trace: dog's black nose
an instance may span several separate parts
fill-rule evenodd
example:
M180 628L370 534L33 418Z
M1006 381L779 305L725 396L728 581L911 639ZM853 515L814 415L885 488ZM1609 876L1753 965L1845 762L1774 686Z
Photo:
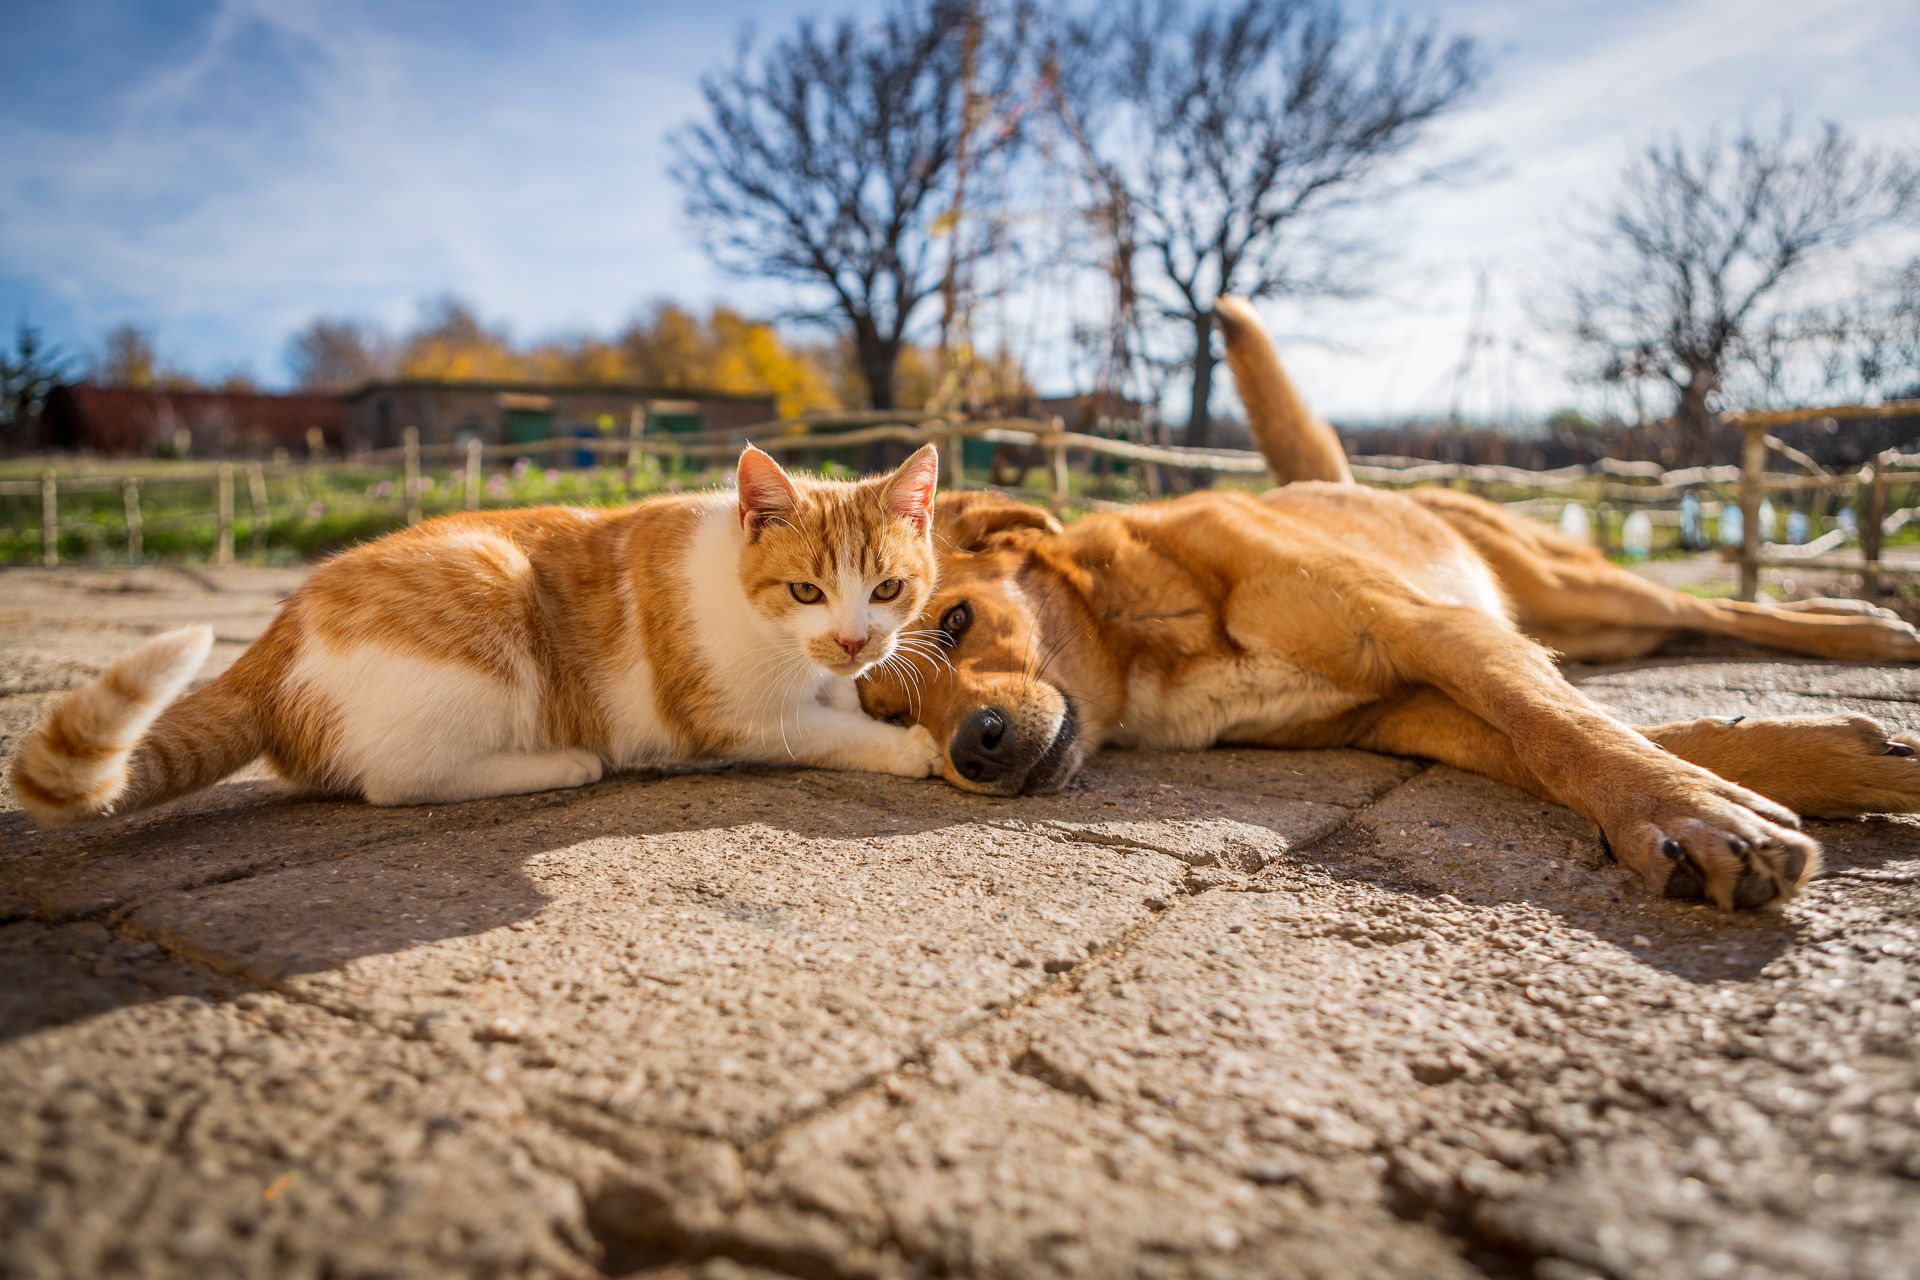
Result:
M1013 736L1003 715L993 708L974 713L961 724L951 741L949 755L956 770L970 781L985 784L996 783L1009 772L1014 744Z

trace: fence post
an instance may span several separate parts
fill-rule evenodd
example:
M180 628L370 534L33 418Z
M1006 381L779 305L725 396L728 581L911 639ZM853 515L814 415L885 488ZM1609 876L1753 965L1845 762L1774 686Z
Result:
M1884 529L1886 498L1885 470L1888 455L1880 452L1870 460L1865 510L1860 530L1863 562L1862 579L1862 596L1869 601L1877 600L1880 583L1880 566Z
M1056 513L1064 510L1069 496L1069 481L1068 454L1064 439L1064 419L1057 417L1052 420L1051 438L1048 442L1051 504Z
M58 508L57 485L55 474L50 468L42 471L41 481L43 565L50 568L57 566L59 561L58 540Z
M1760 540L1759 513L1767 454L1765 434L1759 426L1743 426L1742 454L1738 498L1742 519L1742 543L1740 555L1740 600L1756 601L1760 580Z
M252 461L247 468L247 478L251 517L250 554L256 558L264 554L268 530L268 503L266 485L262 464Z
M623 476L623 489L630 499L634 489L641 458L641 439L645 429L646 415L644 406L635 405L630 408L628 431L628 445Z
M233 466L229 463L220 463L216 472L216 502L217 524L216 564L225 566L232 564L234 549L233 513Z
M137 477L128 477L123 482L123 496L126 520L129 562L137 562L141 557L143 549L143 526L139 492L139 481Z
M467 441L464 480L464 496L466 509L470 511L477 510L479 505L482 476L483 446L479 438L475 437Z
M950 491L956 492L964 489L964 437L951 429L956 425L948 421L944 426L950 433L941 440L940 449L942 454L941 465L945 487Z
M1145 491L1149 500L1159 500L1167 486L1167 473L1159 463L1141 463L1140 468ZM1165 442L1150 438L1153 434L1152 429L1148 422L1143 420L1140 425L1140 444L1151 445Z
M408 524L417 523L422 519L420 475L420 435L417 427L407 426L403 433L404 465L403 483L406 518Z

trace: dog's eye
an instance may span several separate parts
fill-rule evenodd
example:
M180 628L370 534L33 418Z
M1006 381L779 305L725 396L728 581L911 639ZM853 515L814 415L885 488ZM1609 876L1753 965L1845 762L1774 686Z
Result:
M821 602L824 598L824 594L820 588L814 584L802 582L794 582L789 584L789 590L794 599L803 604L813 604Z
M872 592L872 599L881 602L892 601L900 595L904 585L903 580L896 578L890 578L880 583Z
M972 616L970 606L963 602L948 609L941 619L940 628L946 635L948 644L953 644L962 636L971 624Z

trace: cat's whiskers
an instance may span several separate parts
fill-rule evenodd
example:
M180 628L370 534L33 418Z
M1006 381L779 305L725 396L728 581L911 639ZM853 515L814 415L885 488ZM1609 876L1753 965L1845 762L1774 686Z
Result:
M915 645L900 645L900 652L913 662L926 662L928 674L936 674L945 666L949 675L953 671L952 662L948 662L947 655L937 649L928 649L919 643Z
M928 661L930 667L943 664L950 673L954 670L950 657L946 653L941 637L945 634L936 630L919 629L901 633L897 640L899 646Z
M796 719L796 728L798 728L799 709L794 700L795 686L798 680L804 678L808 673L807 668L812 664L803 662L782 688L778 706L778 722L783 746L790 760L798 760L788 739L785 727L785 718L788 708L794 709Z
M757 659L741 678L743 684L753 682L749 687L749 700L760 693L763 687L770 679L786 673L788 663L796 661L805 662L804 655L797 654L786 641L775 641L759 652Z
M877 670L895 669L902 673L903 681L909 681L906 686L911 712L915 720L920 719L920 703L921 681L920 674L913 662L900 651L890 654L877 665Z

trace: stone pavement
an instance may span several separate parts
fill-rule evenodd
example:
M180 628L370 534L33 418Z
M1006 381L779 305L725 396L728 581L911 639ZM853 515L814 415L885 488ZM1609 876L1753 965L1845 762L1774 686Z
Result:
M388 811L297 797L256 776L112 829L49 834L0 816L0 1274L28 1276L999 1276L1912 1276L1920 1246L1920 825L1912 819L1817 825L1829 867L1787 911L1738 919L1645 896L1571 815L1475 776L1359 753L1107 754L1061 797L983 801L930 782L770 770L612 779L578 793ZM224 664L258 631L297 571L147 569L0 573L0 755L54 695L148 632L192 619L214 623ZM1634 718L1856 709L1920 729L1920 672L1744 657L1674 659L1582 672L1586 688Z

